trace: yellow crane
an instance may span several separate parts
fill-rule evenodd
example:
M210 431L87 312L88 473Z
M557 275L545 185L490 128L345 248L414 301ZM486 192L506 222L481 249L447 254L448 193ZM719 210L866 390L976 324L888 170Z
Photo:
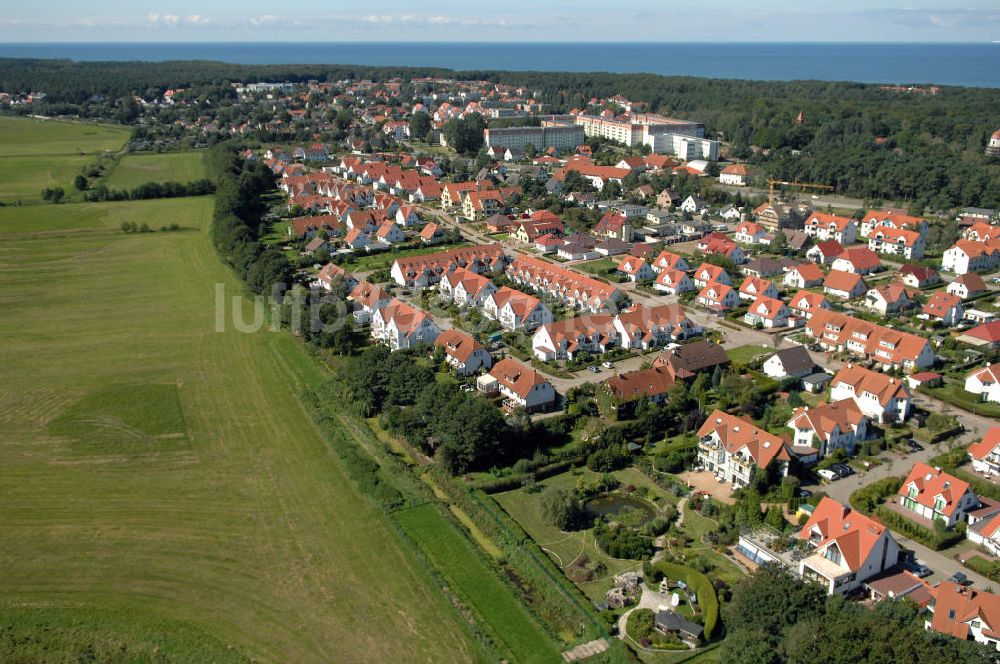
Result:
M770 186L769 193L769 204L773 206L773 202L775 190L775 185L788 186L825 190L834 190L833 186L814 183L806 183L787 181L780 181L772 178L768 181Z

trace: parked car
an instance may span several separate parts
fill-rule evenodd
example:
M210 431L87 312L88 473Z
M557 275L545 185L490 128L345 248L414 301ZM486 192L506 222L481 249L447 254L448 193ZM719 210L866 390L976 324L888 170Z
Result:
M603 367L609 369L613 368L613 363L609 361L605 361L601 363Z
M954 583L961 585L966 585L970 583L967 577L964 573L959 571L951 575L947 580Z
M854 469L848 465L843 463L833 463L830 467L840 478L847 477L855 473Z
M925 565L920 563L915 562L910 565L910 571L914 574L919 578L924 578L932 574L932 570Z
M587 370L591 372L592 373L599 373L600 369L595 365L587 366Z
M807 498L813 495L812 491L807 489L799 488L797 491L797 496L801 498Z
M840 475L831 468L825 468L817 471L817 473L820 477L829 481L834 481L840 479Z
M907 445L912 452L917 452L922 451L925 449L923 446L911 439L907 441Z

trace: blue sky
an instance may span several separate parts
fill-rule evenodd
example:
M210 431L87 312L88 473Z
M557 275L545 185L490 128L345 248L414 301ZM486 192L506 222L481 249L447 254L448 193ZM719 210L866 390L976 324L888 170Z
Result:
M9 0L0 17L0 42L127 41L579 41L901 41L920 42L1000 40L1000 0L980 0L978 5L935 0L912 0L895 5L876 0L845 0L818 2L814 0L702 0L510 0L488 3L453 0L345 2L341 0L299 0L284 3L255 0L177 1L160 4L119 0L93 0L77 3L64 0L34 0L16 3Z

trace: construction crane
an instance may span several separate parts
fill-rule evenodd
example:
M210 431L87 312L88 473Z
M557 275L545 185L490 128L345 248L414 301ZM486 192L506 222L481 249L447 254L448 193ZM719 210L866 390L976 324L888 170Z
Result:
M779 181L772 178L768 181L770 186L769 193L769 205L773 205L775 189L775 185L788 186L794 186L806 188L825 190L834 190L833 186L814 183L805 183L786 181Z

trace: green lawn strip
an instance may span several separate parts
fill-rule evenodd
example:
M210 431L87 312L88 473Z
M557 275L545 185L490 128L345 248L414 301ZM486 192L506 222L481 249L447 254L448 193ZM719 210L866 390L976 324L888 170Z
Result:
M475 611L487 625L491 640L518 662L550 662L559 660L559 651L545 631L534 619L510 590L484 562L468 540L457 533L433 503L394 513L393 517L422 550L436 568L452 585L459 597Z
M755 359L774 351L774 349L762 346L750 345L745 345L730 349L725 351L731 362L738 364L747 364Z
M62 187L67 197L81 196L74 188L74 178L81 173L84 166L94 161L93 157L74 155L49 155L47 156L25 156L13 158L0 158L0 203L7 205L42 203L41 191L46 188ZM1 138L0 145L4 145Z

